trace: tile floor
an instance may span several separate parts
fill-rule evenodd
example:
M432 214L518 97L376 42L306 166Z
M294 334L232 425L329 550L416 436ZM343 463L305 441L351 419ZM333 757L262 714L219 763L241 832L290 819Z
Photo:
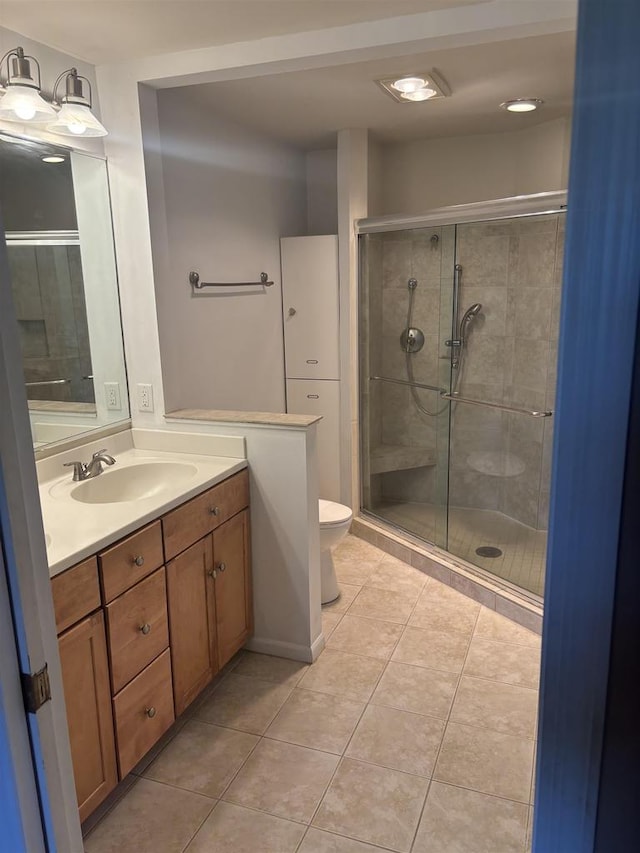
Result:
M245 652L239 654L221 679L184 716L161 751L137 768L131 787L85 839L85 853L378 853L525 853L529 850L540 638L359 539L349 535L335 555L343 596L322 611L327 648L313 666Z

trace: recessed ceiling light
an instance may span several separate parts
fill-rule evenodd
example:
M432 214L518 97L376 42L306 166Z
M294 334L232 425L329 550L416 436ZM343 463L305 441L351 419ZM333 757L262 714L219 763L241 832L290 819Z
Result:
M394 76L381 79L375 81L381 88L397 102L402 103L412 103L447 97L452 93L446 82L434 68L429 72Z
M65 158L61 156L57 155L50 155L42 157L42 161L46 163L50 163L57 164L65 162Z
M394 89L404 94L412 93L424 88L427 84L427 80L421 77L407 76L395 80L391 85Z
M418 102L428 100L434 97L438 94L434 88L424 87L410 92L406 92L401 95L403 99L413 102Z
M520 98L506 101L499 106L504 109L510 112L522 113L534 111L545 102L543 100L534 98Z

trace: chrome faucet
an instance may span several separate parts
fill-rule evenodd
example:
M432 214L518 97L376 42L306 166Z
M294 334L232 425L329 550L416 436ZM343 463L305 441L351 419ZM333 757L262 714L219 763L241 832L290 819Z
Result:
M115 464L116 460L103 449L93 454L92 459L87 463L80 461L75 461L64 463L64 467L73 467L73 481L77 482L86 480L97 476L103 472L103 463L109 466Z

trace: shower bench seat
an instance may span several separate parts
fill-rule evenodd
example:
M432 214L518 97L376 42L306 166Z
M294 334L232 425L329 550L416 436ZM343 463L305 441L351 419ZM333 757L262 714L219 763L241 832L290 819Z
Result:
M371 474L377 474L423 467L436 466L436 449L417 446L388 444L382 444L371 448Z

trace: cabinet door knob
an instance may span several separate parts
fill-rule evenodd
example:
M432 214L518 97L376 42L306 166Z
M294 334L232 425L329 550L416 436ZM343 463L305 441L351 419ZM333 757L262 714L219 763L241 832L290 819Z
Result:
M221 572L224 572L226 569L226 564L223 562L222 562L217 565L217 569Z
M288 314L289 316L293 316L296 315L297 312L295 308L291 307L288 310Z
M133 561L136 566L141 567L143 566L145 561L143 556L141 555L137 555L139 556L134 557Z
M215 569L210 569L208 570L207 571L207 575L210 577L215 579L216 575Z
M145 623L139 626L139 628L140 632L144 635L148 635L151 631L151 627L149 623Z
M210 514L217 516L219 515L219 507L215 506L211 506L209 510Z
M152 719L156 715L156 711L155 707L147 707L149 708L145 708L145 713L148 718Z

